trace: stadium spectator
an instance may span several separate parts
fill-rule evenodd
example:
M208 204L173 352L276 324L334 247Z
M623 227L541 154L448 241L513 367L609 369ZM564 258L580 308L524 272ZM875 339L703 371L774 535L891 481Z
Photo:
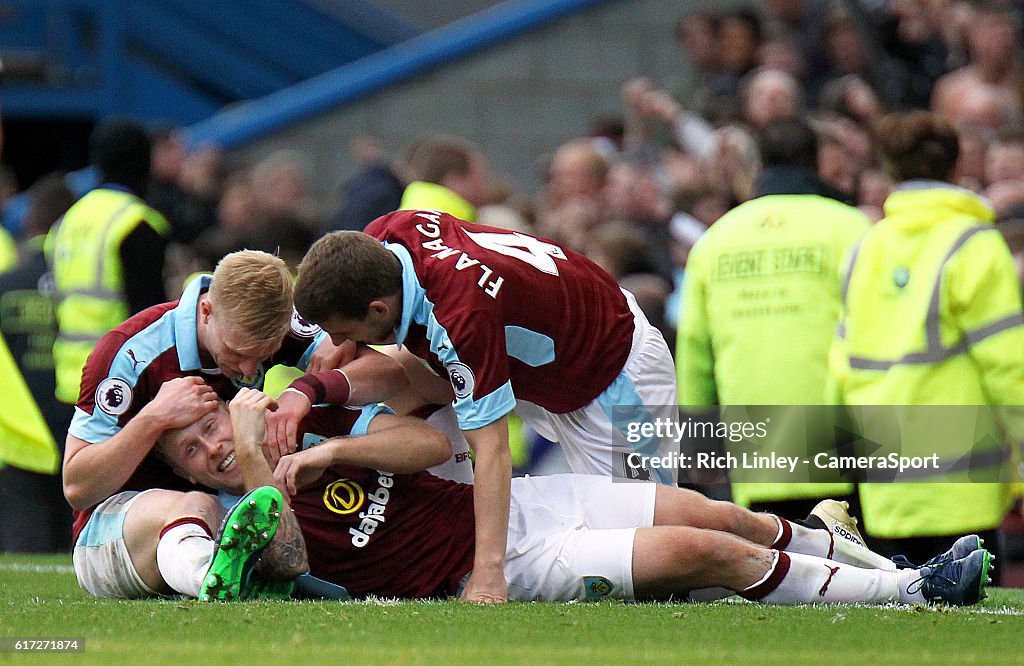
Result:
M547 171L547 180L538 198L535 212L537 233L576 248L583 248L588 232L603 219L603 202L609 167L608 160L591 138L578 138L563 144L555 151Z
M960 149L955 127L935 114L921 111L884 117L878 126L877 139L883 166L898 185L885 202L885 218L868 230L847 270L843 322L831 353L830 381L833 398L846 405L964 405L961 409L942 407L973 423L965 434L941 427L946 421L923 406L905 416L899 444L903 455L936 453L956 457L969 450L973 462L969 481L944 467L918 483L863 483L859 490L866 530L881 553L902 553L912 558L975 530L998 548L996 530L1012 502L1012 485L999 482L1003 461L998 457L1004 436L1018 441L1022 432L1005 410L989 416L980 408L1024 405L1024 326L1020 285L1011 255L992 223L996 213L978 195L950 185ZM939 423L941 435L927 429Z
M860 76L854 74L837 78L830 81L824 86L821 92L818 109L841 117L850 119L868 126L882 114L882 104L876 93Z
M963 112L960 108L971 99L971 91L982 90L989 86L994 87L1006 101L1006 122L1011 119L1020 120L1024 111L1024 70L1020 61L1020 42L1018 36L1019 28L1012 13L1004 3L993 1L987 1L974 4L975 11L967 27L966 43L969 61L965 66L945 75L936 82L931 101L931 109L949 119L958 120Z
M742 120L749 124L754 131L758 131L772 121L799 118L803 104L803 94L799 82L791 75L781 70L761 69L751 73L741 81L739 90L742 107Z
M783 37L793 45L799 56L801 67L799 71L785 70L806 82L806 86L813 94L819 87L827 65L825 51L826 41L823 36L829 15L830 4L824 0L760 0L757 4L763 15L767 34ZM762 51L762 57L759 65L763 67L769 66Z
M1011 218L1024 207L1024 179L1006 179L993 183L984 189L983 195L989 201L999 220Z
M257 222L257 201L250 172L246 171L238 171L228 176L225 180L223 191L217 204L215 225L203 232L191 247L197 259L199 270L209 270L225 255L243 248Z
M376 218L399 208L404 186L396 171L386 158L377 138L369 136L360 136L350 141L350 151L355 162L360 168L359 173L344 184L340 192L338 209L330 216L327 231L344 230L361 231Z
M764 39L764 29L761 19L756 11L744 7L725 11L720 14L718 23L716 55L721 72L708 83L712 107L719 115L709 118L714 122L726 122L737 119L741 112L737 105L742 79L759 66L758 57Z
M949 63L957 59L955 53L960 50L959 28L961 23L957 6L965 3L945 3L920 0L896 0L891 3L877 3L871 9L869 19L875 28L874 32L883 53L891 59L897 74L893 78L899 85L889 85L891 97L885 101L893 109L918 108L926 107L930 100L935 83L946 71ZM880 96L885 91L878 90ZM851 7L858 6L850 2Z
M672 200L659 181L659 165L635 161L621 160L612 165L608 171L605 185L600 202L604 218L610 220L624 220L641 231L654 232L663 231L672 212Z
M861 172L858 182L856 199L858 203L858 208L873 222L877 221L884 216L883 206L885 200L892 191L893 183L891 178L879 166L872 166Z
M1018 125L1007 129L997 134L987 148L985 161L984 181L986 185L992 185L1001 181L1015 181L1024 179L1024 126Z
M302 156L294 150L281 149L258 161L251 169L251 175L258 212L270 217L290 217L307 224L317 226L320 218L319 206L309 197L307 179Z
M399 208L403 210L418 209L442 210L467 221L475 221L477 208L487 202L489 172L486 160L479 150L463 139L451 136L437 135L420 139L410 151L405 164L410 182L405 188Z
M187 154L180 132L173 128L162 128L153 132L152 176L145 197L148 204L165 215L171 227L169 239L173 243L190 244L206 229L214 225L216 204L220 191L219 172L220 160L220 151L209 148Z
M817 118L812 122L819 137L818 176L827 184L834 189L835 196L840 196L844 203L854 204L862 173L873 163L872 145L869 133L863 126L848 118Z
M300 164L290 151L280 151L258 163L252 168L233 173L227 179L216 209L217 223L202 234L192 246L200 270L208 270L227 254L244 249L259 250L281 256L293 270L307 249L318 236L321 223L315 216L315 211L304 195L305 186Z
M691 110L705 117L716 117L720 114L711 107L710 82L720 73L720 65L717 55L717 44L719 25L719 18L717 14L707 9L698 9L682 15L676 22L674 36L681 50L685 67L689 69L691 74L686 83L678 92L687 96Z
M512 514L502 566L510 582L510 597L521 600L678 599L694 589L722 586L750 599L775 604L850 602L975 603L983 588L990 557L974 539L965 539L948 557L962 559L921 569L904 569L856 544L834 542L829 532L704 498L690 491L651 484L621 484L596 476L560 475L514 479ZM181 475L230 494L275 483L287 492L301 530L312 574L347 587L356 596L435 598L456 595L472 569L473 487L440 480L416 469L451 454L443 437L420 425L399 419L374 406L357 413L311 414L303 424L327 441L282 459L273 471L262 454L264 414L274 401L257 391L243 390L227 409L222 408L162 437L158 448ZM334 511L324 500L346 487L358 499L354 510ZM244 593L240 573L231 580L216 580L236 597ZM219 463L232 450L238 465L223 471ZM203 545L208 554L214 550L212 541ZM236 546L240 559L248 554Z
M651 135L651 129L643 126L643 120L654 120L670 127L677 145L685 154L694 157L711 183L720 183L722 189L738 203L750 198L759 167L755 142L744 125L732 124L715 129L707 120L686 110L664 90L655 88L647 80L640 79L625 83L627 111L637 117L639 128L634 134L641 142ZM757 127L774 119L798 118L801 107L801 93L797 81L790 75L779 70L760 70L753 72L742 81L743 95L742 109L750 116L744 118L749 127ZM653 150L648 147L646 151L649 155Z
M606 222L594 228L589 235L584 254L616 279L620 286L633 294L648 320L669 340L671 331L665 322L664 303L671 289L669 281L660 274L664 271L648 237L638 233L633 225L623 222Z
M759 51L758 60L762 68L783 71L801 82L805 77L806 67L798 46L790 34L779 33L769 36L762 45Z

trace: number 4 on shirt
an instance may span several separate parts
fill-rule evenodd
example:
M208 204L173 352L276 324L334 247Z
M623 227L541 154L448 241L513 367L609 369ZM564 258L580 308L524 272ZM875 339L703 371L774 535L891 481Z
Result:
M558 268L554 259L566 260L567 258L563 250L556 245L542 241L536 238L515 232L509 234L489 232L470 232L465 232L469 238L482 247L519 260L529 264L546 274L559 276Z

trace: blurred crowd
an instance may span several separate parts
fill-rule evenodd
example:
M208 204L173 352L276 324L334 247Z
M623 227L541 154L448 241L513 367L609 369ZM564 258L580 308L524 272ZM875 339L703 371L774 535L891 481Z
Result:
M956 0L764 0L749 8L695 10L680 17L674 27L687 88L676 90L643 77L623 82L619 117L581 121L580 135L538 157L544 185L533 194L488 171L487 156L461 137L428 137L401 155L387 156L375 137L357 137L349 148L359 175L339 185L333 201L312 200L307 182L309 166L297 152L281 150L246 168L227 170L221 152L210 146L189 152L175 128L154 129L152 169L146 200L165 215L173 228L165 273L168 295L175 296L187 274L210 269L222 254L245 247L276 251L294 264L316 237L331 229L360 229L376 216L398 207L407 184L420 181L446 186L479 212L478 222L533 232L581 249L639 293L649 316L672 338L676 313L674 304L688 247L723 213L751 197L761 168L756 133L773 119L806 118L819 135L818 175L874 220L882 217L882 203L893 185L873 156L872 125L884 112L928 108L950 119L961 133L961 154L954 182L988 197L1013 240L1024 217L1024 72L1021 61L1023 3ZM54 177L44 178L32 191L18 195L10 174L0 174L5 229L22 241L60 214L58 202L79 196L96 182L88 169L64 177L65 192Z
M243 247L276 252L294 267L314 240L330 229L361 229L377 216L400 207L429 207L442 196L445 208L473 221L546 236L589 255L635 294L650 319L673 345L688 250L721 215L752 197L762 168L757 136L769 122L785 119L805 119L819 136L818 177L873 221L883 217L883 203L894 185L879 164L874 151L873 127L885 112L927 108L949 119L960 133L960 155L953 182L991 200L1014 255L1024 248L1024 69L1021 58L1024 35L1024 4L1015 0L762 0L747 8L701 8L684 14L673 26L686 86L641 77L621 83L621 112L614 118L580 119L580 133L538 157L543 186L531 193L488 169L488 156L464 137L428 136L399 155L388 155L374 136L353 139L349 151L359 173L339 186L331 202L310 197L308 166L300 154L283 149L246 168L227 170L225 158L214 146L188 151L177 128L152 129L151 173L144 199L171 224L163 276L167 298L176 298L190 273L211 270L220 256ZM0 173L0 197L4 228L22 247L44 233L78 197L98 183L94 167L73 173L49 175L19 194L10 173Z

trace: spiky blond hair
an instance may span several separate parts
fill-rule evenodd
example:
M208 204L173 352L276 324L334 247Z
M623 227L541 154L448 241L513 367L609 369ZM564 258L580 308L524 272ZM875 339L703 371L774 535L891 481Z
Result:
M289 329L293 305L293 280L285 262L279 257L258 250L242 250L225 255L217 264L209 290L209 297L217 313L230 325L243 335L248 342L239 352L250 352L278 344Z

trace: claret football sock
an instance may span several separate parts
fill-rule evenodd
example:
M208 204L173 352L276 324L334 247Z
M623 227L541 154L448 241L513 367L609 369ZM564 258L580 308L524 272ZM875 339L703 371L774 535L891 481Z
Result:
M182 518L167 525L161 531L157 551L157 562L160 573L166 584L179 593L197 599L215 549L215 544L210 529L206 523L198 518Z
M810 555L860 567L892 571L897 569L893 561L851 541L835 538L831 532L820 529L812 529L776 516L780 524L779 535L772 547L791 553Z
M813 603L881 603L893 601L917 601L913 599L903 599L901 593L901 573L862 568L801 553L776 551L777 555L773 565L762 579L741 592L742 597L767 603L787 605Z

